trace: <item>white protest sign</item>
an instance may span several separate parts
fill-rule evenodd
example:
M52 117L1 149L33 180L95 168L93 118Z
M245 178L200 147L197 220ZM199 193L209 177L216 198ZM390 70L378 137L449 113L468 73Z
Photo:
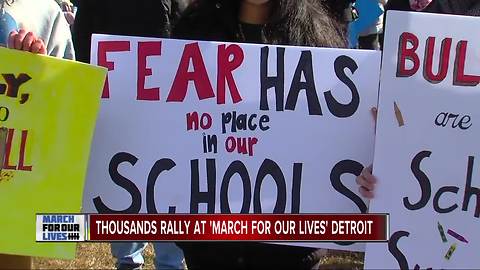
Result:
M357 193L355 175L373 160L374 123L370 111L377 101L380 53L372 51L363 51L218 43L96 35L93 39L92 63L110 68L94 139L84 199L84 212L129 213L335 213L358 213L367 209L365 203ZM361 250L364 246L360 244L343 248Z
M378 120L375 149L374 174L378 179L375 199L370 202L370 213L390 213L390 240L388 244L367 244L365 269L429 269L476 269L480 268L478 253L480 249L479 219L480 211L480 178L477 158L480 153L478 139L480 135L480 75L480 39L465 29L478 29L480 22L479 18L415 13L388 12L382 69Z

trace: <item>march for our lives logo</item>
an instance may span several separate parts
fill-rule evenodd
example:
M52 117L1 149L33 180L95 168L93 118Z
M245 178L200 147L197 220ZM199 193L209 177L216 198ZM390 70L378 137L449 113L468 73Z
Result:
M85 240L85 215L77 215L49 214L47 215L37 215L36 224L36 241L41 242L77 242Z

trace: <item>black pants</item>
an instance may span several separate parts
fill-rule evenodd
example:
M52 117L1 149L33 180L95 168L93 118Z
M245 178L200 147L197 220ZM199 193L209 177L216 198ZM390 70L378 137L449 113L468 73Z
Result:
M373 34L371 35L363 36L359 37L358 41L359 43L359 49L363 49L378 50L380 49L379 36L378 34Z
M293 269L297 270L316 269L321 258L320 250L313 248L268 244L253 242L211 242L193 243L186 242L182 243L175 243L183 249L188 268L189 270L208 269L284 269Z

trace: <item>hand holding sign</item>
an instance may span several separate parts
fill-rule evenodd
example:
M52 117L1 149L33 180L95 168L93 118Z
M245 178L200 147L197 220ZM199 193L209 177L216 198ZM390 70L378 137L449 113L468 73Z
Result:
M377 180L372 174L373 165L369 165L371 166L366 167L362 170L361 174L356 177L356 182L359 186L359 191L360 193L364 198L373 199L374 195L375 186L377 182ZM375 122L375 127L376 129L377 117L378 111L376 107L372 107L371 112L372 116Z
M372 165L369 166L364 168L359 176L357 176L356 181L359 186L359 191L362 196L366 198L371 199L374 197L374 193L375 187L377 180L372 174Z

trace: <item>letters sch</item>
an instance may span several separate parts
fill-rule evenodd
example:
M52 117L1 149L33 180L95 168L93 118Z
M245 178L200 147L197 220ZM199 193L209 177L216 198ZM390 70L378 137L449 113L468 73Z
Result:
M403 197L403 204L405 208L411 211L419 210L425 207L429 202L432 195L432 189L430 180L425 171L420 168L421 164L431 157L432 153L431 151L421 151L415 155L411 163L411 170L418 183L421 193L420 198L414 202L408 197ZM476 187L472 187L472 179L475 157L469 156L467 161L466 180L463 194L463 198L461 211L467 212L472 197L474 196L475 198L474 202L476 202L474 214L475 219L480 217L480 189ZM434 211L441 214L447 214L459 208L459 204L455 203L450 205L441 205L441 200L444 195L447 196L448 193L452 195L460 193L460 188L456 186L442 186L434 194L432 204ZM411 269L406 258L403 253L399 250L397 245L399 240L403 237L409 237L410 233L406 231L398 231L393 233L389 242L389 251L396 259L399 264L400 269ZM415 265L415 269L419 269L418 265Z
M190 191L190 213L199 213L199 204L206 204L208 213L214 213L217 200L217 184L220 184L219 202L221 213L231 213L228 192L231 180L234 175L238 175L242 183L243 201L240 213L249 213L253 201L253 213L263 213L261 195L262 186L266 177L271 176L277 189L277 197L273 213L286 213L287 196L291 196L290 213L300 213L301 189L303 163L295 163L288 169L292 170L291 190L287 192L287 184L284 173L280 167L275 161L268 159L263 160L254 178L243 162L237 160L230 163L224 173L219 175L215 159L205 159L206 177L201 177L200 172L200 159L192 159L190 163L191 182ZM121 164L127 163L134 167L138 161L138 157L126 152L120 152L113 156L109 165L109 173L113 182L127 191L131 195L132 199L130 206L126 209L116 210L110 208L104 204L100 196L94 197L93 202L99 213L139 213L142 207L142 193L132 181L119 173L118 168ZM331 184L335 190L342 194L356 204L360 212L366 213L367 207L360 197L350 190L342 183L341 178L344 174L359 175L363 168L361 164L352 160L344 160L337 163L331 171L330 178ZM154 163L146 180L146 207L148 213L158 213L155 201L155 193L156 183L162 173L175 169L176 165L175 161L169 158L162 158ZM207 191L200 191L200 183L202 179L206 180ZM169 206L169 213L175 213L175 206ZM163 188L169 188L165 184Z
M235 79L233 72L242 65L245 57L243 50L238 44L221 44L217 46L217 63L216 94L211 80L208 74L198 42L185 44L179 65L176 72L175 78L167 95L166 102L183 102L187 94L189 82L193 82L199 100L203 100L217 97L217 104L226 104L226 87L228 86L233 104L243 101ZM275 107L276 111L295 110L298 98L301 92L306 93L309 115L323 115L319 101L315 83L312 54L309 50L302 51L297 64L287 97L284 103L285 81L285 48L276 47L277 57L276 76L268 76L268 68L269 46L261 47L260 98L260 110L269 110L267 94L270 89L274 89L276 102ZM353 75L358 68L357 63L351 58L345 55L341 55L336 58L333 66L336 77L350 90L351 100L348 104L339 103L329 90L323 94L329 111L336 117L351 117L359 107L360 97L356 85L347 75L346 68ZM137 60L138 64L137 77L137 100L152 101L160 100L160 87L145 89L145 78L152 75L152 69L147 66L147 56L160 56L162 52L162 41L149 41L147 42L138 42ZM107 52L131 52L131 41L100 41L98 45L98 54L97 63L111 71L115 69L115 63L107 60ZM110 97L109 81L107 77L102 97L106 99ZM190 62L192 66L190 71Z
M464 86L477 86L480 82L480 75L470 75L465 73L466 65L468 41L462 40L457 43L456 48L452 50L453 38L444 38L439 45L437 39L431 36L427 38L424 53L424 62L420 63L420 58L417 52L420 42L416 34L405 32L399 36L399 42L396 77L411 77L418 72L422 63L423 65L423 76L429 83L436 84L442 82L446 77L448 72L451 67L450 62L450 56L453 50L455 54L455 61L453 64L453 85ZM440 46L440 55L438 61L438 71L434 74L433 68L435 46ZM407 67L407 59L412 63L410 68Z
M413 159L411 165L411 169L414 176L417 180L421 191L421 198L416 202L412 203L408 197L403 198L403 203L406 209L414 211L414 210L418 210L426 206L431 198L432 192L430 180L425 172L419 167L423 161L431 156L432 152L428 151L420 151ZM468 159L465 188L463 196L462 211L468 211L469 201L474 194L476 198L476 206L474 214L476 218L480 218L480 189L472 186L472 178L474 162L475 158L471 155ZM440 200L443 195L447 193L458 194L460 188L455 186L445 186L438 189L433 198L433 207L435 211L441 214L450 213L458 208L458 204L454 204L446 206L440 206Z

